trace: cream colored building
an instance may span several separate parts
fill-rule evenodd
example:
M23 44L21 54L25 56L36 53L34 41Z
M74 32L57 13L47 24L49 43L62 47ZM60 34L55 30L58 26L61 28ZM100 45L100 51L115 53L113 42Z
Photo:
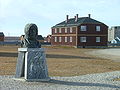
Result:
M117 37L120 38L120 26L112 26L108 31L108 41L111 41Z

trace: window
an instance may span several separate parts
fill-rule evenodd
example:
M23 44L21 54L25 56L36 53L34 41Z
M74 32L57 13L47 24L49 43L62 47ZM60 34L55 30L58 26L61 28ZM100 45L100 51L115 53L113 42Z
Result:
M100 37L96 37L96 42L100 42Z
M61 37L59 37L59 42L61 42Z
M67 37L65 37L65 42L67 42Z
M61 29L63 28L59 28L59 33L61 33Z
M86 29L87 31L86 26L81 26L80 30L82 31L86 31Z
M80 42L86 42L86 37L80 37Z
M70 33L72 33L72 27L70 27Z
M96 31L100 31L100 26L96 26Z
M65 28L65 33L67 33L67 28Z
M70 42L72 42L72 37L70 37Z
M57 33L57 28L55 28L55 33Z
M55 37L55 42L57 42L57 37Z

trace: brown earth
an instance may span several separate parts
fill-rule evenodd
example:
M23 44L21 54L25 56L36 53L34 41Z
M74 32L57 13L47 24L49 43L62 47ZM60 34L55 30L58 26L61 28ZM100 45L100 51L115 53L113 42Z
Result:
M108 72L112 71L116 71L120 70L120 62L116 62L109 59L101 58L102 57L97 57L86 52L90 52L98 50L99 49L79 49L64 47L43 47L46 49L46 53L48 68L50 77L51 76L75 76L88 74L97 73ZM17 50L19 46L0 46L0 75L14 75L15 73L16 64L17 60Z

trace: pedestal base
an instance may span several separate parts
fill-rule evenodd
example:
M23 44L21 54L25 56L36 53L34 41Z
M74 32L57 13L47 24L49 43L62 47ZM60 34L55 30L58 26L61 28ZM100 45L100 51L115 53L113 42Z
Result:
M23 73L24 75L24 77L26 81L49 81L50 79L48 76L48 71L46 61L46 56L43 48L19 48L18 50L19 52L18 56L18 60L16 70L16 78L18 78L22 77ZM22 72L24 71L24 73ZM24 70L23 69L24 67Z
M23 81L34 82L46 82L50 81L50 78L42 79L27 79L27 80L23 77L19 78L12 78L17 81L18 79L18 81L22 81L25 82Z

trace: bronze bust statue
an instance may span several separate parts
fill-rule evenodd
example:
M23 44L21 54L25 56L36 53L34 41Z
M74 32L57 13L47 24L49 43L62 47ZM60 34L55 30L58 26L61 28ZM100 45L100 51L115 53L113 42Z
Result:
M25 34L26 35L23 35L21 43L21 47L26 48L41 48L41 43L40 45L39 41L37 41L38 32L38 28L35 24L31 23L26 25L24 30Z

